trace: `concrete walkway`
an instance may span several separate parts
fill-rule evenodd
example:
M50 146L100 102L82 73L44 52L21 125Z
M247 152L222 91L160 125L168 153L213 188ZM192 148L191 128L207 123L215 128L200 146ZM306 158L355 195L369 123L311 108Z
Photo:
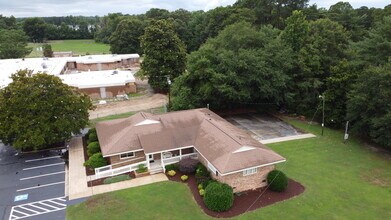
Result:
M147 176L130 180L106 185L102 185L91 187L87 187L87 178L84 166L83 167L84 159L84 154L81 137L76 137L71 140L69 146L69 172L68 177L69 189L68 187L69 200L87 197L98 194L119 190L153 183L157 182L166 181L169 179L163 174L159 174Z
M311 134L304 134L300 135L289 136L285 137L275 138L264 140L259 141L263 144L277 143L280 142L288 141L301 139L317 137L315 135Z

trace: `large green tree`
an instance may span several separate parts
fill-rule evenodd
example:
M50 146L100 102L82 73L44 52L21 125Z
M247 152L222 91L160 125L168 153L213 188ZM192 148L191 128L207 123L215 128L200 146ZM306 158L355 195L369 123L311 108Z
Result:
M379 67L372 67L368 69L362 74L358 78L357 82L354 86L353 90L349 93L347 107L347 117L352 123L354 131L364 136L368 136L375 142L384 146L391 148L391 71L391 65L389 61L387 65Z
M167 77L169 77L171 81L175 81L175 78L182 74L185 70L186 66L186 51L183 43L175 32L173 24L170 20L154 20L146 27L144 35L141 38L141 44L144 54L144 59L141 65L142 74L147 77L151 86L157 90L167 90L168 86Z
M279 37L280 31L269 26L262 27L259 31L250 24L245 22L241 22L229 26L221 32L216 38L210 39L197 51L193 52L189 57L188 62L188 71L177 79L173 86L172 92L173 96L172 109L183 109L206 106L208 103L213 109L222 108L233 107L251 102L272 102L278 104L284 101L286 95L286 85L289 79L286 73L292 66L292 51Z
M23 25L23 29L28 36L29 36L31 41L33 42L42 43L44 40L46 36L46 29L47 27L45 21L41 18L34 17L36 18L29 18L24 21Z
M110 39L111 52L117 54L142 53L140 46L140 38L144 32L144 23L138 19L130 17L123 20L119 22L115 31L111 36Z
M32 49L27 47L28 43L28 38L23 31L19 30L10 30L2 29L4 30L0 30L0 59L20 58L24 57L29 54L30 54L31 50Z
M44 149L54 144L68 140L74 134L80 133L80 129L84 128L88 124L89 118L88 110L92 108L92 104L89 97L76 91L75 89L63 83L59 77L42 73L33 74L28 70L22 70L10 76L13 82L6 87L0 90L0 138L5 144L10 144L15 148L21 150L35 150Z

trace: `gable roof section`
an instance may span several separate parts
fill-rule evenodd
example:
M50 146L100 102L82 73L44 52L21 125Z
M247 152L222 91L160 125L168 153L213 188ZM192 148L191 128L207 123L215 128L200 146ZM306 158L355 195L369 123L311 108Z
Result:
M219 172L223 174L261 165L285 161L284 158L270 149L254 139L246 133L219 116L208 109L196 109L183 111L172 112L161 115L154 115L147 113L137 113L129 118L97 123L96 128L101 147L102 153L105 157L130 151L143 150L146 154L163 151L188 146L194 146L208 161L214 165Z

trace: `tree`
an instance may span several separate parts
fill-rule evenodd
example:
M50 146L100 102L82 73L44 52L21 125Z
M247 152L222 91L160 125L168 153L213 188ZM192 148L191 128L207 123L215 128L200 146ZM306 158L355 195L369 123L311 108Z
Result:
M36 18L29 18L24 21L23 25L23 29L25 32L30 38L30 39L32 42L41 43L43 42L46 36L46 25L43 19L35 17Z
M53 52L52 48L50 44L43 44L42 49L43 47L43 53L44 57L53 57Z
M185 70L186 54L184 43L179 38L175 32L172 22L168 20L159 20L157 21L153 20L150 25L146 27L144 35L141 38L141 46L143 50L145 58L141 65L142 74L148 77L149 82L154 89L161 90L168 90L167 76L171 81L175 81L175 78L182 74Z
M214 108L224 108L251 102L272 102L278 104L282 102L284 98L286 89L286 85L289 79L286 73L291 67L293 62L291 49L279 38L280 31L269 26L262 27L259 31L250 24L245 22L241 22L229 26L221 32L216 38L210 39L197 51L193 52L188 59L188 71L177 79L174 83L172 89L172 105L173 109L185 109L195 107L202 107L209 103Z
M44 149L61 142L68 140L74 134L79 134L81 129L85 127L89 121L89 115L88 110L93 108L89 97L76 91L71 87L62 83L61 79L55 76L42 73L32 74L32 71L26 70L21 70L11 76L13 82L0 91L0 139L6 144L10 144L15 148L23 151Z
M326 89L325 81L331 74L331 68L337 65L339 61L347 57L346 51L349 44L349 38L347 33L341 25L328 19L317 19L319 20L309 22L309 31L308 36L304 42L303 46L298 52L296 65L292 74L292 84L291 91L294 95L289 104L289 108L302 114L309 115L313 115L319 100L318 96L323 93Z
M377 23L375 27L364 40L359 42L354 45L354 49L358 52L357 53L356 61L360 64L364 66L373 65L383 65L389 62L391 55L391 36L390 32L391 28L391 16L386 16L381 23Z
M120 13L109 13L109 14L101 18L99 23L97 27L98 27L96 32L95 39L97 42L106 43L110 43L110 37L112 33L116 30L117 26L122 19L124 19L124 16Z
M140 42L140 38L143 34L144 30L144 26L143 22L138 19L134 18L126 18L119 23L115 31L110 38L110 44L111 48L110 49L112 53L117 54L141 53Z
M309 23L306 19L306 16L300 11L293 11L293 12L292 16L288 17L285 22L286 23L286 27L282 33L281 35L283 40L289 45L290 45L295 52L298 52L304 45L306 40L307 40L309 32Z
M32 49L27 47L28 43L28 38L23 31L19 30L8 30L2 29L4 30L0 30L0 59L22 58L29 54L30 54Z
M347 118L351 121L353 130L355 132L366 137L370 137L374 142L386 147L391 148L391 70L391 65L390 62L384 66L378 67L371 67L358 77L357 81L348 96L347 109Z

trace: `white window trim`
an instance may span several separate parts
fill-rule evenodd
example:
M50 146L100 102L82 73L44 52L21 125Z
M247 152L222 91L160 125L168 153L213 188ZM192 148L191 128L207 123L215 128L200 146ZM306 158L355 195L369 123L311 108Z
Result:
M127 152L129 153L120 154L119 156L121 160L132 158L134 158L136 156L135 153L136 152ZM133 156L127 156L123 157L121 156L126 154L126 155L130 154L133 154Z
M249 169L243 170L243 176L247 176L252 175L257 173L257 168L251 168Z

